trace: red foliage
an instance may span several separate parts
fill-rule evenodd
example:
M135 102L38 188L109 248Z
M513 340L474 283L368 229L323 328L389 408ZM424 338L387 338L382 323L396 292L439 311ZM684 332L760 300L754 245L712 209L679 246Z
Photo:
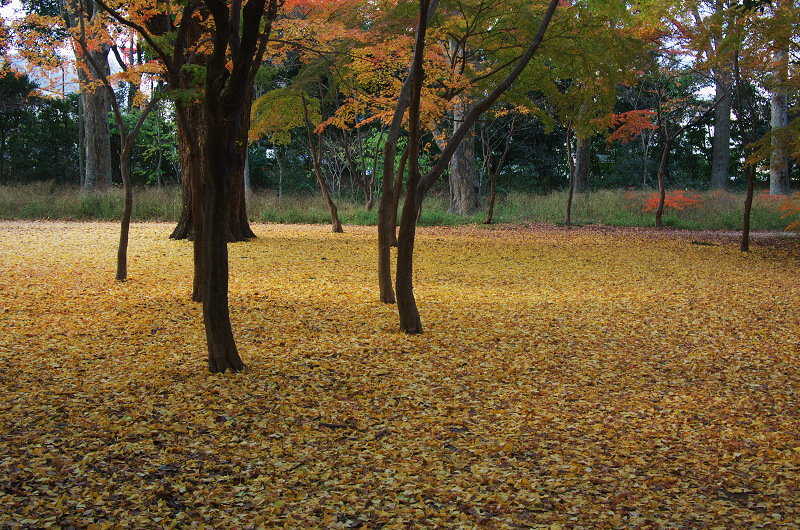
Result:
M791 218L795 218L786 228L787 231L791 231L800 232L800 193L795 193L793 196L781 198L783 202L780 205L780 210L783 214L781 218L786 219Z
M684 190L677 190L666 194L664 203L664 207L682 210L687 207L699 206L703 203L700 194L695 193L691 194L687 194ZM644 203L643 211L654 211L658 208L659 194L654 192L647 199Z
M657 127L653 120L655 113L649 109L644 110L635 110L617 114L611 114L601 121L601 124L614 129L614 132L609 136L608 141L610 143L616 140L626 143L634 139L645 131L657 129Z

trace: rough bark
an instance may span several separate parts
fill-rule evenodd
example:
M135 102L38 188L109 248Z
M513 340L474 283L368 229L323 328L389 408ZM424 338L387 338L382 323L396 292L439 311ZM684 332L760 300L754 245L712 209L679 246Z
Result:
M589 182L592 141L591 137L585 138L578 138L575 159L575 187L574 191L577 193L585 193L589 191Z
M110 109L110 101L106 91L97 75L92 63L105 75L109 74L108 54L111 46L107 44L101 44L87 53L77 45L75 48L76 66L80 90L80 102L82 113L82 136L84 172L81 176L81 184L84 189L102 189L111 185L112 170L108 113ZM64 3L64 18L70 29L76 30L80 27L84 40L88 30L93 33L101 30L95 26L100 11L92 1L70 0Z
M213 51L206 67L204 109L205 113L206 137L203 149L203 163L206 179L203 231L203 310L208 350L208 367L210 372L239 371L244 368L233 337L229 313L228 296L229 271L228 266L228 207L235 179L241 178L244 159L242 147L247 145L246 123L255 75L260 65L277 8L277 0L270 0L268 8L264 0L251 0L243 6L234 2L231 6L221 0L205 0L214 21ZM262 34L260 25L266 9L268 26ZM229 57L233 57L229 68Z
M84 189L102 189L111 185L112 169L111 160L110 137L108 118L109 105L108 96L105 90L94 77L86 72L91 68L84 54L78 53L75 58L85 65L78 68L78 76L81 87L80 97L82 102L84 123L83 127L85 152L84 157L85 164ZM101 51L91 52L92 58L101 68L108 69L108 47L103 47Z
M233 170L234 174L228 206L228 241L244 241L256 237L249 224L246 207L247 186L245 180L245 173L247 161L248 134L251 120L249 111L252 101L252 86L247 94L244 105L247 111L241 118L239 136L245 140L236 143Z
M791 195L788 161L788 151L785 136L783 132L788 123L788 100L785 87L779 85L771 92L771 119L770 123L772 134L771 138L772 148L770 159L770 195ZM776 54L776 61L786 63L786 53L782 51Z
M468 215L480 209L479 186L474 154L475 132L473 123L455 151L449 165L450 205L449 212L456 215ZM460 97L453 107L454 127L457 129L463 121L468 112L468 104Z
M783 37L775 42L773 81L773 87L771 93L771 136L772 150L770 158L770 195L791 195L788 160L788 151L785 129L788 124L788 107L787 88L789 57L788 51L789 44ZM775 7L776 11L786 10L785 0L777 0Z
M182 205L180 218L175 228L169 237L178 240L185 239L194 240L192 180L192 169L191 161L192 153L197 151L205 142L205 130L202 106L198 101L192 103L180 103L176 105L185 115L185 119L177 119L177 134L179 150L179 161L181 172ZM194 142L198 145L191 146L190 142ZM198 217L202 219L202 215Z
M714 132L712 146L712 172L711 179L712 187L718 189L724 189L728 187L730 160L731 118L731 108L732 102L729 88L721 74L715 75L716 98L719 103L714 113Z
M193 240L195 230L190 157L191 150L189 146L190 138L194 137L199 145L204 145L206 141L206 131L204 123L204 111L201 103L185 103L184 107L186 112L188 125L190 132L178 120L178 139L180 151L180 161L182 177L182 206L181 215L177 224L169 238L176 239L186 239ZM255 237L249 224L246 207L246 188L244 180L244 173L246 157L246 145L237 146L234 171L237 175L234 179L229 197L228 214L228 241L242 241ZM249 117L246 124L242 123L242 127L249 127ZM200 165L201 171L205 170ZM201 181L206 178L202 176ZM202 220L202 215L198 217Z

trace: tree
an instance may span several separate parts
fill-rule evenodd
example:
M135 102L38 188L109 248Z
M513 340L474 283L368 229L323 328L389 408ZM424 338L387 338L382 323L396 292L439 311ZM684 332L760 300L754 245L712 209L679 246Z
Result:
M231 6L220 0L193 0L184 6L170 43L173 47L171 54L158 42L158 38L142 24L99 1L100 5L118 21L136 30L157 55L162 63L169 88L184 89L187 59L185 45L190 42L188 31L195 29L193 18L198 15L210 23L210 52L204 69L203 130L205 137L202 148L193 136L189 140L194 213L200 210L198 202L201 167L205 178L203 193L203 217L201 226L195 223L195 275L198 276L198 260L201 270L203 311L208 349L208 367L211 372L238 371L244 368L233 337L228 306L228 285L229 275L227 250L229 203L236 179L243 174L253 84L264 54L278 9L278 0L250 0L245 4L234 2ZM179 102L176 106L176 114L191 137L193 131L188 125L186 107ZM198 240L202 246L198 253Z
M104 188L110 185L112 176L110 138L108 115L111 102L96 70L91 66L93 62L104 76L110 74L108 55L110 49L109 38L106 29L106 21L93 1L70 0L64 4L65 8L64 16L69 30L76 31L83 25L88 37L95 45L91 46L88 52L78 47L73 48L77 62L77 69L81 90L81 108L83 113L85 157L85 173L82 177L82 186L86 189Z
M322 173L323 139L323 130L317 130L317 141L315 142L313 137L315 128L312 126L309 110L309 106L304 94L301 91L301 97L303 105L303 116L306 128L310 152L312 157L315 175L318 183L322 191L324 199L329 210L331 217L332 229L334 233L342 233L343 229L338 217L338 211L336 205L332 199L328 185ZM320 101L323 111L321 117L324 121L324 95L320 84L319 83Z
M770 158L770 195L791 195L788 161L789 150L786 129L789 123L788 116L788 81L790 38L789 27L774 32L775 38L773 42L773 62L771 86L771 137L772 150ZM789 26L785 12L787 0L776 0L774 17L778 25Z
M154 94L141 112L138 119L129 132L116 99L114 89L102 66L96 60L97 54L88 47L83 1L80 0L78 14L79 34L75 38L82 53L92 70L93 75L102 82L102 86L108 93L108 98L112 105L114 115L120 135L121 148L120 153L120 172L123 183L125 194L118 249L117 262L116 281L123 281L127 279L127 255L130 221L132 212L133 194L130 172L130 159L136 137L144 121L157 102L158 95Z
M532 59L541 44L559 1L551 0L541 17L538 28L530 43L505 77L483 98L475 103L461 125L449 139L441 155L431 169L425 175L421 175L419 163L420 145L420 117L421 95L424 72L424 51L428 22L436 9L438 1L419 0L419 20L415 34L415 47L409 75L401 90L392 123L388 133L384 164L383 184L384 194L388 195L386 190L393 189L394 179L394 154L396 150L396 141L404 113L408 108L409 165L405 199L398 238L396 285L396 295L401 331L413 334L422 333L421 321L413 293L413 255L416 221L419 208L425 195L435 181L445 170L456 149L478 117L491 107L512 85ZM385 235L387 226L379 226L379 280L386 281L383 275L388 268L388 241ZM382 198L381 205L384 215L379 215L379 222L387 223L391 218L387 211L391 206L387 199ZM381 286L382 296L386 286Z
M27 75L15 73L8 64L4 63L0 69L0 181L6 181L10 178L8 163L9 159L8 144L12 134L17 134L25 121L33 119L31 114L36 88L36 84L30 81Z

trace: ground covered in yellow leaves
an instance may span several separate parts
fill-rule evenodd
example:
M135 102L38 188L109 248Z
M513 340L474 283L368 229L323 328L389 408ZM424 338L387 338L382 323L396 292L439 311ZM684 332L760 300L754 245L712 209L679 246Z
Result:
M425 333L417 337L398 334L395 308L377 302L374 228L347 227L345 235L330 234L327 227L255 225L258 240L231 245L231 309L235 335L248 370L243 374L208 375L200 306L191 302L191 243L167 240L171 225L135 224L131 233L129 282L114 283L117 225L97 223L2 222L0 236L0 528L257 528L261 527L400 528L798 528L800 518L800 241L760 237L749 254L739 253L735 239L722 236L588 228L420 229L417 244L416 287Z

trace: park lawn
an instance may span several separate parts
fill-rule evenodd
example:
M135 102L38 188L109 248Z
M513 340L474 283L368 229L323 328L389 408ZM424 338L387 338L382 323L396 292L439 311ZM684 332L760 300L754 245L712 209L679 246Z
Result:
M800 240L760 236L745 254L731 235L591 227L568 230L548 226L419 228L414 281L425 333L414 337L398 333L395 308L377 302L375 228L345 227L345 235L333 235L326 226L254 225L258 240L230 245L230 302L234 333L248 371L240 374L208 374L200 305L191 302L191 242L167 240L172 225L151 223L132 225L128 282L114 282L117 224L0 221L0 526L14 528L273 528L457 528L799 528L800 513Z

